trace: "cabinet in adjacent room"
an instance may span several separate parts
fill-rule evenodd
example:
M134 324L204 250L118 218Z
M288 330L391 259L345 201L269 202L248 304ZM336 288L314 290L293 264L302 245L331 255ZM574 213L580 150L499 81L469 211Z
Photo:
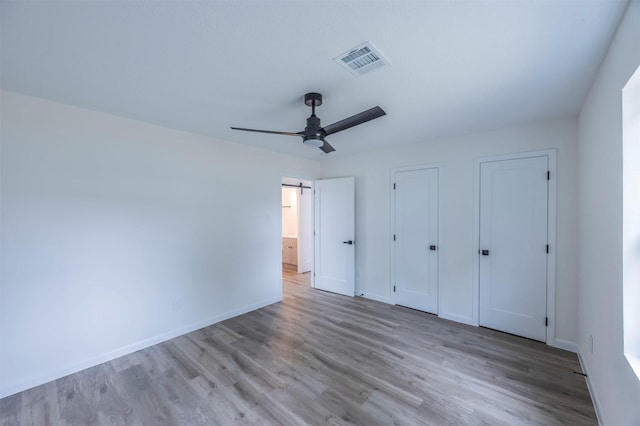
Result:
M283 237L282 242L282 262L286 264L296 265L298 264L297 245L297 238L287 237Z

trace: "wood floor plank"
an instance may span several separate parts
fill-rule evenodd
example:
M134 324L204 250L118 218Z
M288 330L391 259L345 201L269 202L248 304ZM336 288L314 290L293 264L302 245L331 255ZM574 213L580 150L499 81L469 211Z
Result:
M0 425L243 425L268 424L455 425L593 425L598 424L584 377L572 373L580 368L576 355L529 340L491 330L460 324L407 308L384 304L359 297L351 298L311 289L308 275L284 269L282 301L0 400Z

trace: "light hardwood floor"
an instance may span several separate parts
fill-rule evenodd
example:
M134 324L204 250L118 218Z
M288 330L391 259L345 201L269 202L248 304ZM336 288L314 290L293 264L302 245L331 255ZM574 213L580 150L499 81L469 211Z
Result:
M584 378L574 373L580 369L575 355L546 345L490 330L462 325L416 311L359 298L350 298L310 289L308 276L284 269L284 301L272 305L0 400L0 425L136 425L283 424L444 425L597 424Z

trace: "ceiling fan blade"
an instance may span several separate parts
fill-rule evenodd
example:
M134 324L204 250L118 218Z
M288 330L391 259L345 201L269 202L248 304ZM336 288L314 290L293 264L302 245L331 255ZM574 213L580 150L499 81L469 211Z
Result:
M353 127L366 122L380 117L386 115L385 111L378 106L376 106L367 110L337 122L324 127L325 134L328 135Z
M320 147L318 148L320 149L327 154L334 151L336 150L325 140L323 140L323 145Z
M274 134L282 135L295 136L301 136L304 134L302 133L285 132L277 131L261 130L257 129L241 128L235 127L231 127L231 129L236 130L255 132L261 133Z

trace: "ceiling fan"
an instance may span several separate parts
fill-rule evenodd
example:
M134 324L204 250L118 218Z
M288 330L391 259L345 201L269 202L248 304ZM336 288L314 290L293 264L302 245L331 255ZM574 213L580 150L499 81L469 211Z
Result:
M263 133L302 137L305 145L321 149L324 153L329 153L336 150L325 140L326 136L342 131L380 117L386 115L385 111L378 106L372 108L324 127L321 127L321 123L320 118L315 115L315 107L322 105L322 95L319 93L311 92L304 95L304 103L312 108L312 114L306 120L306 126L304 130L299 132L286 132L233 127L230 129Z

